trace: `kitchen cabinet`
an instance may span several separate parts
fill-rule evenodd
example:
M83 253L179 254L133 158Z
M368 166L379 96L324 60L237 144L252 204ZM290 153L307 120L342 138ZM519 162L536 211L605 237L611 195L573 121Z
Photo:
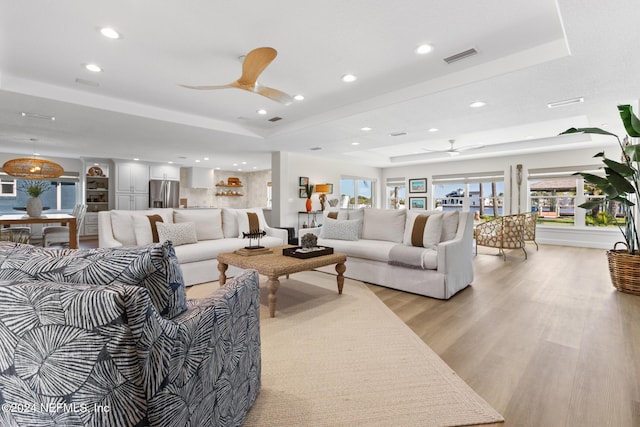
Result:
M85 215L84 222L82 230L79 230L81 236L98 236L98 212L87 212Z
M150 179L161 180L180 181L180 167L178 166L170 165L150 165Z
M148 194L116 193L116 209L123 210L144 210L149 208L149 199Z
M144 193L148 194L149 188L149 165L138 163L116 163L116 192L129 193Z

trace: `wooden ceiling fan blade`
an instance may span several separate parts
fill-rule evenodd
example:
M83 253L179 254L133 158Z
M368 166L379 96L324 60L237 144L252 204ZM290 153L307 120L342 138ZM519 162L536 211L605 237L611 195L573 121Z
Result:
M289 105L293 102L293 98L289 95L279 90L268 87L257 85L254 92L280 103L285 105Z
M202 90L211 90L224 89L234 87L233 84L219 85L196 86L189 85L179 84L179 86L191 89Z
M270 63L274 60L277 55L277 51L275 49L268 47L263 47L261 48L257 48L251 51L246 55L242 65L242 76L236 81L242 86L250 87L255 85L259 76Z

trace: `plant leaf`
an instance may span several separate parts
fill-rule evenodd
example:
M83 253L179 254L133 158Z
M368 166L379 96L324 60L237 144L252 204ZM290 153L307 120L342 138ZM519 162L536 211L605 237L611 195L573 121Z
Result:
M630 157L632 161L640 161L640 145L630 145L626 147L625 146L624 152Z
M559 134L560 135L579 133L595 134L608 135L613 136L617 138L617 135L602 129L593 127L589 127L591 128L571 128L564 131Z
M635 170L627 165L610 159L603 159L603 163L604 163L612 170L623 176L633 176Z
M613 198L612 198L609 200L616 201L622 203L627 206L635 206L635 204L633 202L626 198L622 196L618 196Z
M634 137L640 137L640 119L633 113L631 105L619 105L618 110L626 131L629 136Z
M586 209L593 209L600 206L604 203L604 199L598 199L596 200L591 200L578 205L578 207Z
M606 178L596 175L588 173L579 173L584 179L586 181L597 186L599 189L601 186L605 186L608 185L608 181Z
M620 194L627 193L634 193L635 189L631 183L623 176L613 171L609 171L612 172L608 174L608 178L610 182L616 189Z

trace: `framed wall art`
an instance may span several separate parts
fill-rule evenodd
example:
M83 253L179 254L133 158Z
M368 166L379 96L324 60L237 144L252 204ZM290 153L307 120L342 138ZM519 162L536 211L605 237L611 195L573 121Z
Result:
M426 209L426 205L427 199L426 197L410 197L409 200L409 208L412 209L422 209L422 210Z
M421 178L419 179L409 179L409 193L426 193L427 191L427 179L425 178Z
M309 182L309 177L299 177L299 186L306 186Z

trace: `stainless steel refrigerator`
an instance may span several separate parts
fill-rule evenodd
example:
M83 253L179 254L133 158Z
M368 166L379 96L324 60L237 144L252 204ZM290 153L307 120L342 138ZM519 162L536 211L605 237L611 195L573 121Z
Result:
M179 181L159 180L150 180L149 187L149 206L152 208L179 208Z

